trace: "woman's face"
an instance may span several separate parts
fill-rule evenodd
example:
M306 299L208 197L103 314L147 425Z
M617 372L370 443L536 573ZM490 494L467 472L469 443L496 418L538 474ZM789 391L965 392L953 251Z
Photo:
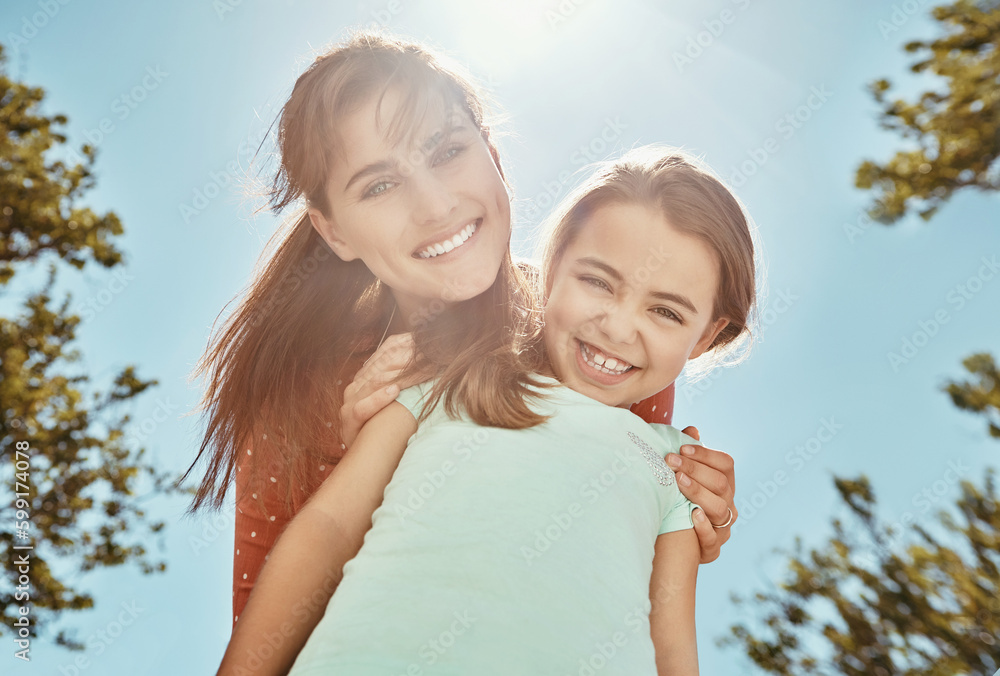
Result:
M333 161L327 186L328 216L313 207L309 212L314 227L343 261L361 259L376 277L392 290L402 317L412 324L434 312L433 306L469 299L483 293L493 284L510 240L510 204L506 188L481 133L465 112L430 111L403 141L393 144L375 120L393 121L399 101L398 92L388 91L377 112L378 97L373 97L345 118L340 126L341 149Z
M544 338L552 369L565 386L610 406L628 406L662 390L679 376L686 361L704 353L727 323L723 318L712 323L714 299L719 280L719 267L715 255L702 241L675 230L661 214L639 205L609 203L595 210L553 268L546 300Z

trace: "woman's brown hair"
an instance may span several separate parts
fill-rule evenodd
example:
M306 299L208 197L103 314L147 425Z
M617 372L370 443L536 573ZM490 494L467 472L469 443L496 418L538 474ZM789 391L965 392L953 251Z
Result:
M200 407L207 425L197 457L180 481L205 457L208 468L191 504L191 512L208 503L219 508L237 471L252 473L247 486L280 481L289 508L295 491L309 493L319 482L318 465L335 463L342 453L339 412L345 385L375 348L389 323L394 302L390 292L360 260L344 262L331 252L302 208L272 238L261 258L262 266L235 311L215 334L192 376L207 378ZM272 208L278 212L300 201L329 213L325 190L336 148L338 121L358 105L391 89L403 100L394 119L383 126L390 138L400 139L432 106L464 112L480 130L502 177L500 159L486 122L483 102L468 76L421 45L364 31L317 58L298 79L279 116L277 142L281 161L270 190ZM413 331L418 358L406 370L433 373L438 377L423 416L442 398L450 414L462 409L478 424L511 427L531 426L543 420L525 404L533 364L526 363L521 343L535 317L532 290L523 270L513 264L507 252L492 287L476 298L450 304L430 302L425 318Z
M631 150L618 159L604 163L580 186L573 191L549 220L548 234L543 250L542 285L545 296L551 287L552 275L562 256L593 212L606 204L623 203L645 206L663 215L671 226L706 243L715 254L720 266L720 277L710 324L721 318L729 320L705 354L687 367L684 373L690 378L702 375L716 365L733 365L746 357L756 305L756 269L753 225L740 201L710 169L696 158L676 148L651 145Z

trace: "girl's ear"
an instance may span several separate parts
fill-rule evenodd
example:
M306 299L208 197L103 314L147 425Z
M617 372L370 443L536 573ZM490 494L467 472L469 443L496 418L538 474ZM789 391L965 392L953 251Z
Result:
M307 212L312 226L342 261L347 262L360 258L345 240L341 238L336 224L332 219L328 219L318 208L310 207Z
M715 323L708 326L705 331L702 337L695 346L688 358L693 359L700 356L709 349L719 334L729 323L728 319L720 318Z

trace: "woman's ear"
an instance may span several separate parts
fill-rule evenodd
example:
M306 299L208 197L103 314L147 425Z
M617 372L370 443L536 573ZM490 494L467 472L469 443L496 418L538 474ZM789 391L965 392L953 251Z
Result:
M327 217L316 207L310 207L307 212L312 226L342 261L347 262L360 258L345 240L341 238L335 222Z
M688 358L693 359L700 356L709 349L719 334L729 323L728 319L720 318L715 323L708 326L705 331L702 337L695 346Z

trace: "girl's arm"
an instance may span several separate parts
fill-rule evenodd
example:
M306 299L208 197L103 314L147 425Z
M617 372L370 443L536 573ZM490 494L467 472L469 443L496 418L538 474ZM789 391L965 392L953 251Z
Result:
M378 413L362 429L355 442L310 500L290 523L275 545L235 629L218 672L219 676L252 673L256 675L287 673L310 634L324 613L327 604L341 578L343 566L360 551L364 536L371 526L372 514L382 502L384 490L390 480L410 437L416 430L416 423L411 413L401 404L394 402Z
M699 563L699 549L698 538L692 528L658 535L655 545L655 552L650 587L650 599L652 606L650 613L651 630L656 656L657 673L661 676L698 676L698 666L695 624L695 593L697 570Z

